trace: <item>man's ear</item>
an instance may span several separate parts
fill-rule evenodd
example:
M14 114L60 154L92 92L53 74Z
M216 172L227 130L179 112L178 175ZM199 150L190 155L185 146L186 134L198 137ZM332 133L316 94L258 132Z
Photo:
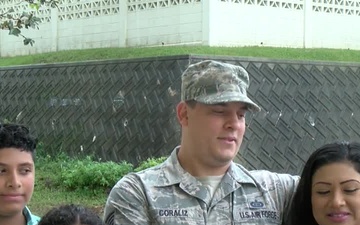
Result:
M187 126L188 124L188 107L186 103L185 102L181 102L177 105L176 109L178 122L179 122L181 126Z

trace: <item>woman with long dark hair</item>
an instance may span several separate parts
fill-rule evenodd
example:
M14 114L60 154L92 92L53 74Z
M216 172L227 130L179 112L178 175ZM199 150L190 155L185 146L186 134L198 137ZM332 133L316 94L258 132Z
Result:
M288 217L287 225L330 225L335 224L340 225L356 225L360 224L360 144L355 142L350 143L346 142L339 142L328 144L321 147L311 154L305 165L295 194L293 199Z

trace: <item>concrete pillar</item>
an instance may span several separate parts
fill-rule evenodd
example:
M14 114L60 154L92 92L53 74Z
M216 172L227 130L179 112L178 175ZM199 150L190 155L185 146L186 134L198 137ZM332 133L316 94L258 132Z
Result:
M312 7L313 7L312 0L304 0L304 17L303 19L304 23L303 30L303 48L312 48L312 42L313 34L312 29L313 31L312 22L312 14L313 16Z
M119 47L127 47L127 42L126 44L127 36L127 1L123 0L120 0L119 7L119 43Z
M202 3L202 45L209 46L210 44L210 8L211 0L202 0L201 5Z
M51 44L51 51L54 52L58 51L58 16L59 12L57 7L53 8L51 8L51 17L50 21L51 25L51 39L52 37Z

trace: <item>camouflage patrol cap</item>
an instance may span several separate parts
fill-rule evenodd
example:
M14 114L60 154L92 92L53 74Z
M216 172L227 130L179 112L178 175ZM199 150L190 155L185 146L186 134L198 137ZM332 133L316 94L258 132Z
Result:
M190 65L182 74L181 100L183 101L194 100L201 103L208 104L215 104L229 102L240 102L245 103L250 111L256 112L260 111L260 107L247 97L247 89L249 85L249 77L247 72L243 67L226 63L209 60L207 60Z

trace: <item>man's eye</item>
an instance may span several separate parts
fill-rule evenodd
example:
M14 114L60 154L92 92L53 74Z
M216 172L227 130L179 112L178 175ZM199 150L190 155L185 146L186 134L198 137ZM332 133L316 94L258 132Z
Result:
M214 113L216 113L220 114L224 112L225 111L219 110L213 110Z

